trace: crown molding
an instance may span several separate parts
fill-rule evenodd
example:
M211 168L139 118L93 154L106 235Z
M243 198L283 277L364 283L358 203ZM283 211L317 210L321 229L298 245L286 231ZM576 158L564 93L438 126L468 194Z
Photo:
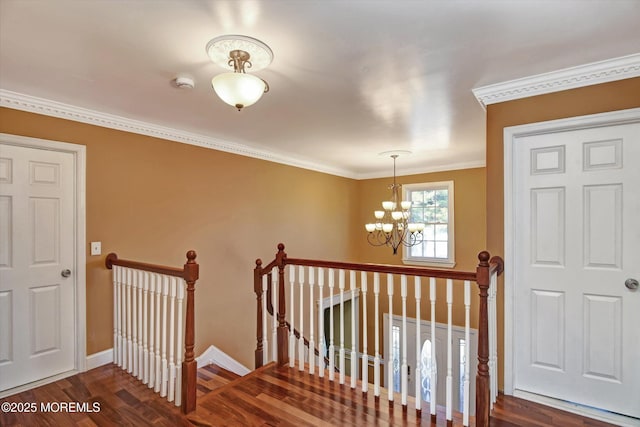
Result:
M569 68L556 71L513 80L472 89L473 94L485 110L487 105L565 90L640 76L640 53Z
M343 177L357 179L354 173L348 170L342 169L268 151L233 142L150 123L101 112L24 94L0 89L0 106L34 113L123 131L187 144L254 158Z
M0 88L0 107L4 107L73 121L143 135L235 154L328 174L357 180L389 177L388 172L357 173L349 170L334 167L251 147L237 143L141 121L131 119L42 98L6 90ZM405 169L399 172L397 176L402 176L471 168L484 167L485 161L470 162L440 165L433 167Z

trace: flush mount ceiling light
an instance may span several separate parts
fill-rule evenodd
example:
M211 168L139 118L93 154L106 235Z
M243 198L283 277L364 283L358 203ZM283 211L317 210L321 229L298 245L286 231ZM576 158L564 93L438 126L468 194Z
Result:
M223 35L209 41L206 47L207 53L213 62L224 68L232 67L234 71L220 74L212 78L212 86L217 95L226 103L237 108L239 112L242 108L252 105L260 99L264 93L269 92L269 86L264 80L254 75L246 73L246 69L251 68L252 71L258 71L268 66L273 61L273 52L266 44L254 38L240 35Z

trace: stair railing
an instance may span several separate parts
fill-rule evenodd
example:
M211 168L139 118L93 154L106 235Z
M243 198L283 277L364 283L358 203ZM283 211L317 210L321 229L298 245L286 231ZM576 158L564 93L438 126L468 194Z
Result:
M169 401L181 407L183 414L195 410L196 398L197 363L194 356L195 326L194 299L195 284L199 276L199 266L196 262L196 251L190 251L186 253L187 261L182 268L171 267L121 259L114 252L107 255L105 263L106 267L113 270L114 302L114 363L140 380ZM183 306L186 295L186 314Z
M478 328L478 359L475 387L475 417L477 426L488 426L490 410L497 395L497 331L495 295L496 279L503 269L503 260L484 251L478 255L479 263L475 272L469 272L390 265L364 264L288 258L283 244L279 244L275 259L265 266L258 258L254 272L254 289L257 299L257 344L255 354L256 367L261 366L271 358L280 366L295 367L297 357L299 370L308 369L310 374L314 374L317 367L319 377L324 377L326 368L330 382L334 380L338 371L338 380L341 385L346 383L346 355L350 361L350 387L355 389L360 379L363 394L368 392L370 360L373 361L373 389L375 397L379 399L383 374L380 339L380 300L384 298L381 280L386 274L388 318L393 319L393 297L399 294L402 308L401 349L398 362L400 398L404 410L408 404L407 321L407 303L409 287L412 280L416 307L416 360L420 360L420 309L423 290L428 296L431 312L431 354L436 355L436 303L445 300L447 308L446 371L446 402L437 402L437 366L432 362L429 372L422 372L419 363L412 374L416 377L415 408L419 415L422 409L421 386L423 378L429 380L430 409L431 417L435 423L437 404L446 403L446 420L452 423L453 401L452 325L454 285L462 287L463 298L465 345L466 356L462 385L464 392L463 425L470 425L471 401L473 401L473 384L470 377L471 367L469 353L471 298L471 282L477 282L479 289ZM360 343L355 342L356 329L353 308L351 312L351 347L345 342L345 327L344 316L345 296L353 303L357 295L361 296L362 339ZM329 307L331 324L328 340L324 333L324 308L322 303L327 280L329 295L340 299L338 340L334 337L333 304ZM398 376L390 360L385 365L389 403L393 404L395 384ZM329 361L322 357L315 358L316 351L305 351L304 341L296 338L297 327L302 338L309 332L309 348L315 348L316 343L322 350L329 348ZM374 325L374 355L368 355L367 321ZM367 297L372 292L373 296L373 321L369 318ZM287 321L286 299L287 287L290 295L289 321ZM445 285L441 292L447 296L436 301L436 290ZM277 306L277 311L270 328L267 314L272 314ZM388 348L392 348L393 342L389 332ZM314 323L317 314L318 319L317 336ZM395 288L399 277L400 289ZM309 327L304 327L307 316ZM367 285L373 281L373 290ZM299 298L296 308L296 291ZM337 369L334 360L338 356Z

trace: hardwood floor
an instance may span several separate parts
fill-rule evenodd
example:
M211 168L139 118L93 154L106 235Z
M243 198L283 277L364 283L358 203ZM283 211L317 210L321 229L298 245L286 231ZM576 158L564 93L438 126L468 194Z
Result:
M198 402L196 411L186 416L182 415L177 407L153 393L143 384L113 365L105 366L0 400L0 403L8 402L39 405L54 402L81 402L89 405L99 404L99 412L60 412L12 413L0 412L0 426L249 426L358 426L417 425L446 426L443 410L439 411L437 423L432 424L426 407L422 418L417 418L414 409L403 410L398 396L394 406L389 406L386 393L376 402L372 391L364 395L357 389L352 391L348 386L341 386L297 370L268 365L242 378L214 365L201 368L198 372ZM500 396L491 419L492 426L504 427L521 426L576 426L603 427L611 425L508 396ZM454 426L462 425L460 415L455 415Z

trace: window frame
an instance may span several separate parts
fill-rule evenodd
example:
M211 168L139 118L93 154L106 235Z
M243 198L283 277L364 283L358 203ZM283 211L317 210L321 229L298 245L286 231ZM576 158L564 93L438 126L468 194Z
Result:
M422 183L406 184L402 185L402 200L410 200L409 193L416 191L429 191L446 189L448 193L448 220L447 225L448 243L447 248L448 258L418 257L410 255L410 248L405 246L402 253L402 260L404 264L433 267L438 268L452 268L456 265L455 258L455 232L454 225L455 219L454 198L454 180L449 181L427 182Z

